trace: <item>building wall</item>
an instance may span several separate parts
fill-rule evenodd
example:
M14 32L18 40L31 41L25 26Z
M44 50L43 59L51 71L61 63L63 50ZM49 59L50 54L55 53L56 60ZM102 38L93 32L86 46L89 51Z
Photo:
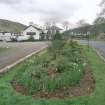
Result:
M35 40L39 40L40 38L40 34L41 32L33 27L34 26L30 26L30 27L26 29L26 30L22 32L22 36L26 39L29 39L30 35L27 35L27 32L35 32L36 34L37 35L33 35L33 36Z
M11 41L11 35L13 34L5 32L2 33L1 31L0 36L0 40L5 41Z
M3 41L12 41L12 39L16 39L17 38L17 34L13 32L12 33L10 32L0 32L0 40Z
M62 34L64 31L65 30L60 30L58 31Z

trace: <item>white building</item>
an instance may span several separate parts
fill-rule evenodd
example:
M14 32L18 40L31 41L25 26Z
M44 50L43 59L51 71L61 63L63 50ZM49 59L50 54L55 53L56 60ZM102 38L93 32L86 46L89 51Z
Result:
M19 33L13 32L0 32L0 40L3 41L8 41L6 42L15 40L18 41L25 41L31 39L30 42L33 38L33 40L51 39L52 37L52 33L54 35L58 30L61 34L63 31L61 28L54 26L50 27L50 29L43 29L37 28L39 27L33 24L32 24L30 25L23 30L23 31Z
M20 41L27 40L31 37L33 37L34 40L39 40L41 36L39 35L43 32L42 31L41 29L36 27L37 26L31 25L27 27L24 29L24 32L23 30L20 36L18 36L17 41Z
M0 40L3 41L8 41L6 42L14 40L18 37L16 36L20 34L13 32L0 32Z

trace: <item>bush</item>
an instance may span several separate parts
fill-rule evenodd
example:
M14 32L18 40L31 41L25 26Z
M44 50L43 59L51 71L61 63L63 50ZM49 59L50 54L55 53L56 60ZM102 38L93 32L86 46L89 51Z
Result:
M29 39L26 41L35 41L34 37L31 35L30 35Z
M70 67L68 61L69 63L69 59L66 57L62 56L58 56L55 61L51 62L50 65L51 68L55 68L56 70L56 72L60 73L65 72L63 71Z

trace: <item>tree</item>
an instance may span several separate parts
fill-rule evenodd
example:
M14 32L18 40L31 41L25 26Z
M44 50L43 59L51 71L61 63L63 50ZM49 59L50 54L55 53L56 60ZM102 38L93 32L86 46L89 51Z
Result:
M52 26L56 26L56 22L54 21L47 21L46 23L45 21L44 27L47 29L51 29Z
M62 36L59 32L58 30L55 35L54 35L52 40L62 40Z
M57 33L52 37L52 41L50 42L52 42L51 46L49 46L48 50L51 55L52 55L54 60L58 57L57 56L61 53L61 50L64 44L64 41L62 39L62 34L58 33L60 32L55 32Z
M49 39L50 39L51 35L51 22L47 21L47 23L46 21L44 25L46 32L46 38Z
M105 23L105 18L100 16L96 18L94 22L94 24L98 24Z
M102 0L99 6L102 8L101 13L100 11L99 16L105 16L105 0Z
M46 30L47 29L50 29L51 25L51 22L45 22L44 26Z
M67 21L64 21L62 24L65 30L67 31L69 29L70 25L71 24Z
M48 21L50 22L46 22L45 25L44 25L47 31L47 34L49 38L47 39L52 39L53 35L55 35L56 31L56 22L54 21Z

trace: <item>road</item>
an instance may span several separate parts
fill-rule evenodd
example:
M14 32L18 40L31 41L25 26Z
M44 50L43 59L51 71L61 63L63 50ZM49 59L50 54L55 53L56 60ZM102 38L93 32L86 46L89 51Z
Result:
M99 52L100 52L100 53L105 59L105 41L91 41L90 40L89 45L94 48ZM80 40L79 43L82 44L87 44L89 43L85 40Z
M34 52L44 47L45 45L47 48L48 42L32 42L16 43L10 43L0 42L0 47L8 48L7 49L7 50L1 53L0 54L0 69L1 69L11 64L24 57L32 53L33 52ZM93 47L100 52L100 53L105 59L105 42L103 41L90 41L90 46ZM87 44L88 42L85 40L79 40L79 43L82 44Z
M48 42L27 42L21 43L23 42L19 43L12 43L0 42L0 47L3 47L8 49L6 50L1 53L0 54L0 69L1 69L11 64L24 57L42 48L46 46L47 48Z

